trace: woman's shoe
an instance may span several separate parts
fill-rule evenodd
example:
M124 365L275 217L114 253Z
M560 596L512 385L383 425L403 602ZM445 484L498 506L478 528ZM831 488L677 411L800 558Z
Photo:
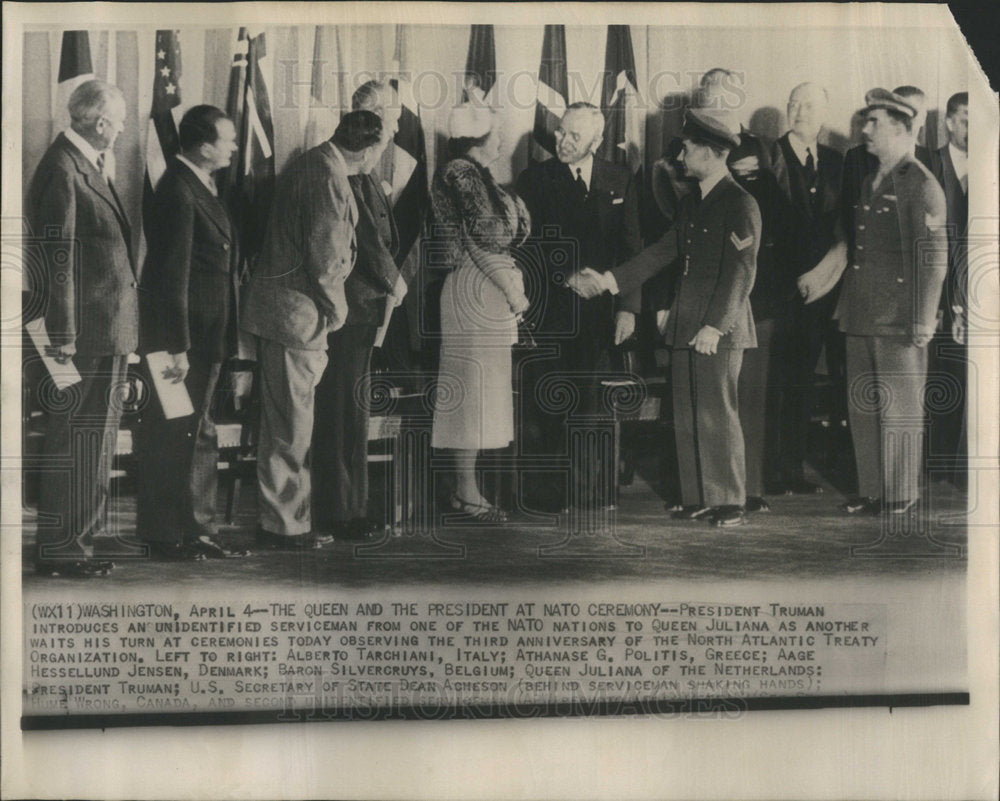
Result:
M449 502L452 509L466 515L477 522L490 523L502 523L508 521L508 516L505 511L489 504L474 504L466 502L453 493Z

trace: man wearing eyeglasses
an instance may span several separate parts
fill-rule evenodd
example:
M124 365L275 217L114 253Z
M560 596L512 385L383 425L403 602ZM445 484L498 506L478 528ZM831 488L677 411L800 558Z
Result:
M138 320L137 282L129 221L116 192L111 167L111 151L126 122L126 104L120 89L98 79L82 83L69 97L70 128L59 135L43 157L33 177L25 200L25 210L43 270L36 277L45 305L44 325L49 342L43 355L78 372L81 380L49 397L43 461L35 564L38 574L83 577L106 575L114 565L94 558L93 538L105 528L110 470L123 404L127 357L137 346ZM44 406L47 393L40 391Z

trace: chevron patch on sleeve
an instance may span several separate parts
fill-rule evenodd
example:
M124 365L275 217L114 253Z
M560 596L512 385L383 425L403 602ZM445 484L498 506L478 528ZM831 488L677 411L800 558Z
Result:
M741 251L753 244L754 240L753 234L742 239L737 236L735 232L731 232L730 239L735 248L739 251Z

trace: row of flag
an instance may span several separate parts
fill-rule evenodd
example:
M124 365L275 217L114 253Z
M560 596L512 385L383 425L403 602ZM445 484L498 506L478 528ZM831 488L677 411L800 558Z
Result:
M241 27L236 34L226 107L238 130L239 152L220 186L242 236L245 271L259 248L273 194L275 175L274 138L266 34ZM419 108L408 80L404 33L401 25L396 28L396 42L390 82L396 90L402 107L398 130L380 168L385 185L389 188L400 233L399 263L415 257L429 204L426 150ZM600 156L638 171L641 163L641 118L638 111L636 69L629 25L609 25L601 105L606 121ZM144 209L170 158L178 152L177 127L182 106L181 87L182 64L180 34L175 30L158 30L155 35L153 94L147 128L144 188ZM554 156L554 131L569 102L565 33L563 25L546 25L543 35L531 156L539 161ZM312 68L308 101L303 106L303 147L311 147L328 138L336 124L338 112L324 95L324 72L333 54L337 75L347 75L340 58L338 26L315 26L311 57ZM57 104L64 110L69 94L81 82L94 76L87 31L68 31L63 34L58 79ZM466 67L466 92L476 86L489 104L497 73L493 25L472 25ZM345 98L348 87L339 86L339 98Z

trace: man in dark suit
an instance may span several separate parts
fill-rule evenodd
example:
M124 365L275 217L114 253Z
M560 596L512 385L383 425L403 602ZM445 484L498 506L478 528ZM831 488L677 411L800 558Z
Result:
M687 174L698 181L698 190L683 199L678 218L663 237L631 260L602 274L588 270L570 277L571 288L589 298L606 290L626 296L676 261L680 267L667 324L667 344L672 347L671 376L683 508L674 514L677 519L708 519L716 526L738 526L744 519L745 481L744 440L739 418L737 388L744 350L757 344L749 298L754 283L762 220L755 200L733 180L725 161L730 150L740 145L738 130L727 111L688 109L683 130L684 146L681 156Z
M956 484L963 486L966 481L966 468L963 463L967 452L965 426L967 355L966 349L967 299L968 153L968 92L960 92L950 97L947 103L945 120L949 143L931 154L931 170L944 190L948 229L948 272L941 304L942 324L931 345L930 355L932 380L941 385L945 392L935 394L945 398L946 402L930 409L931 426L929 451L932 455L954 459L952 475Z
M549 358L533 359L522 386L544 392L546 378L561 373L581 386L581 400L575 415L600 414L597 380L591 377L611 370L611 348L632 335L641 299L638 289L618 304L610 296L584 300L567 288L564 277L586 265L605 271L635 256L640 248L637 190L630 169L594 156L603 139L604 118L599 109L588 103L570 104L555 133L556 158L531 163L519 176L515 187L531 214L532 236L523 252L533 257L522 260L522 266L535 274L529 284L537 290L531 306L541 309L536 342L554 354ZM531 434L523 445L539 454L558 455L565 451L565 416L544 411L544 402L533 396L524 398L523 408ZM568 506L561 487L554 493L537 492L528 501L548 511ZM585 481L581 474L569 477L585 492L576 496L582 504L598 500L587 497L596 489L597 473ZM551 487L549 480L524 483L539 488ZM600 504L610 501L602 492Z
M135 432L135 446L141 464L137 502L137 536L147 544L154 559L188 559L231 555L214 540L218 449L212 406L223 361L235 352L235 329L237 244L231 220L219 196L212 173L228 166L237 147L235 127L230 119L214 106L200 105L187 110L179 126L180 153L169 165L157 185L146 224L148 250L140 287L140 347L143 354L166 352L170 358L164 377L185 385L195 411L192 415L167 420L150 380L151 396Z
M255 540L263 548L294 550L312 549L331 539L328 534L311 532L311 474L308 460L314 423L314 391L327 366L328 333L343 326L348 316L344 284L354 265L357 249L355 231L359 214L348 176L369 171L385 149L381 118L371 111L351 111L342 118L332 138L302 154L289 165L279 180L262 248L249 284L241 327L257 337L262 420L258 448L259 526Z
M374 170L349 176L358 211L356 263L345 284L348 315L344 326L328 334L328 352L332 357L316 390L312 446L313 530L328 532L341 539L362 539L373 534L377 526L367 518L368 494L368 472L367 453L370 398L370 365L378 328L384 321L387 303L396 308L405 296L412 274L403 276L393 259L398 247L398 235L389 200ZM401 110L395 91L387 82L369 81L354 92L353 108L374 111L383 121L382 135L388 142L396 133Z
M820 301L807 305L795 288L795 280L819 262L835 242L840 211L843 159L839 152L817 141L826 119L829 101L825 88L813 83L803 83L793 89L789 97L787 113L790 130L775 143L772 169L788 201L784 253L792 279L783 296L778 352L782 373L779 418L780 488L787 492L808 494L820 489L804 479L804 463L815 371L821 350L825 350L828 373L833 384L832 396L836 401L830 420L839 429L842 422L846 426L846 388L844 382L844 336L831 318L838 294L833 291Z
M859 495L844 503L845 512L904 514L913 509L919 497L923 423L923 405L927 366L927 346L934 333L941 291L947 270L946 214L944 194L931 173L913 157L912 130L918 109L905 98L880 88L866 94L866 121L862 132L868 151L879 159L878 171L865 179L853 213L853 245L835 313L846 339L850 422L858 474Z
M79 85L69 98L70 128L59 135L42 158L29 187L24 207L34 236L60 239L68 251L67 258L49 262L41 291L46 294L45 327L50 343L45 351L60 364L73 363L82 380L58 394L48 410L35 563L37 573L82 576L105 575L114 565L94 559L93 537L105 528L110 471L122 410L127 357L137 344L138 321L136 276L129 221L117 195L109 169L109 154L124 125L127 110L120 90L102 81L92 80Z

